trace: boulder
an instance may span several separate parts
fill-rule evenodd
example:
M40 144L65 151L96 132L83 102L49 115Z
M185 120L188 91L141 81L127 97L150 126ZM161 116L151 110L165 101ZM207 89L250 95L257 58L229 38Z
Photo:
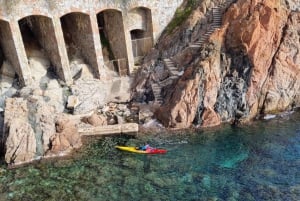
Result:
M8 164L12 164L15 165L34 160L36 157L36 150L37 146L36 143L35 134L30 124L23 119L21 118L15 118L11 123L9 127L9 133L8 137L6 141L6 149L5 160Z
M103 115L92 114L91 116L83 118L82 121L89 124L93 126L101 126L109 124L107 122L107 118Z
M50 155L65 154L70 153L73 149L77 149L81 147L82 145L81 138L78 132L77 125L76 127L77 122L73 120L66 115L62 115L57 118L56 125L56 134L51 137L50 140L50 150L46 154L52 156Z
M6 150L5 159L8 164L12 164L26 162L33 160L36 154L36 144L35 135L33 130L30 124L28 123L27 118L29 114L29 111L27 107L27 101L20 98L9 98L6 100L6 104L4 116L4 137L6 140L5 144Z
M72 96L68 96L67 107L69 109L73 109L79 104L78 97L76 96L70 95Z

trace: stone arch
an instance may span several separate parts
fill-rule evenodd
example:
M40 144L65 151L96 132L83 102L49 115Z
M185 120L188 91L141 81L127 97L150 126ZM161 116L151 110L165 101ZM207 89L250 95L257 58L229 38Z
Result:
M129 11L128 16L128 20L129 24L128 26L130 33L132 45L132 49L134 60L134 64L136 65L140 65L141 60L150 50L153 46L153 33L152 14L151 9L150 9L146 7L134 7Z
M48 19L52 18L52 17L49 12L39 10L35 9L31 10L27 10L26 12L20 13L20 15L18 15L18 21L19 21L25 18L32 16L38 16L48 18L50 18Z
M33 81L38 81L50 71L57 75L64 80L64 76L60 72L62 71L62 67L58 44L52 19L50 17L42 15L30 15L22 18L18 21L28 61L29 65L31 69L32 77Z
M122 12L116 9L106 9L97 13L97 19L99 31L102 47L102 52L105 65L111 70L117 72L121 76L128 75L128 59L126 42L124 25Z
M92 26L91 22L90 15L82 12L71 12L60 17L60 20L63 33L64 39L66 45L68 57L69 58L70 66L71 73L73 77L79 73L85 72L81 76L92 78L97 77L98 71L97 59L95 53L93 35Z
M102 7L100 8L95 10L95 13L99 14L99 13L110 10L112 10L117 11L121 13L124 11L120 8L116 7Z
M86 15L87 15L91 14L87 11L85 11L79 8L69 8L71 9L64 10L57 15L60 19L61 18L70 14L75 13Z

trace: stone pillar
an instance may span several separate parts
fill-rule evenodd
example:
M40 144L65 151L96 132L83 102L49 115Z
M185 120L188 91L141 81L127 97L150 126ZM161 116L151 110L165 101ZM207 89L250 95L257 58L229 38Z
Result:
M25 49L24 46L21 33L19 27L18 21L12 21L9 23L10 27L6 26L6 31L4 31L8 34L5 42L6 43L8 44L7 51L8 54L5 55L7 59L14 67L19 77L22 86L29 85L30 85L32 81L31 72L29 67Z
M57 45L57 50L59 57L58 56L59 61L56 62L60 64L60 68L58 65L57 67L56 72L59 77L66 82L67 85L69 85L73 82L72 81L70 70L68 57L64 39L63 34L62 28L61 27L60 18L56 17L52 18L53 23L54 33L56 39Z
M153 13L159 12L156 10L151 10L150 13L151 13L152 25L152 35L151 35L153 38L153 43L154 45L157 41L160 35L162 29L161 29L159 20L161 19L157 16L153 15Z
M90 18L92 35L93 47L93 51L95 59L94 70L96 74L96 78L101 78L101 72L104 65L104 61L102 53L102 49L98 26L97 18L95 13L91 12L93 13L90 13Z
M110 47L112 51L114 56L117 60L121 59L125 59L128 61L127 42L125 36L126 31L125 30L125 25L123 17L123 12L118 11L114 10L109 10L111 11L106 11L104 12L104 16L105 28L110 45ZM127 75L128 73L128 62L127 64L127 65L122 65L122 70L120 66L119 68L120 74L122 75L126 74L124 73L125 69Z
M131 38L130 31L127 21L128 23L128 19L124 20L125 23L124 24L125 39L128 58L128 64L129 76L134 70L134 57L132 47L132 43ZM127 14L126 16L128 16Z

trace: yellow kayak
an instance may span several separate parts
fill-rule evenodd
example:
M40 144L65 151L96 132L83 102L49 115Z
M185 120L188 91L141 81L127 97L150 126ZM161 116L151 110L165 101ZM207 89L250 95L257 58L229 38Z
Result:
M140 150L135 147L121 146L115 146L115 148L119 149L119 150L131 152L141 154L162 154L167 152L167 150L163 149L151 148L144 151L145 150Z

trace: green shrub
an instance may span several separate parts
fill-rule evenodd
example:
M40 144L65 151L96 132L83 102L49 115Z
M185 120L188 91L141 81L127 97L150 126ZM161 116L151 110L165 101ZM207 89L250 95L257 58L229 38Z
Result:
M167 33L172 33L176 27L180 26L183 22L187 20L187 19L190 15L196 6L197 4L196 5L197 0L187 0L186 4L182 7L179 7L176 11L174 16L172 20L169 24L166 29L167 29Z

